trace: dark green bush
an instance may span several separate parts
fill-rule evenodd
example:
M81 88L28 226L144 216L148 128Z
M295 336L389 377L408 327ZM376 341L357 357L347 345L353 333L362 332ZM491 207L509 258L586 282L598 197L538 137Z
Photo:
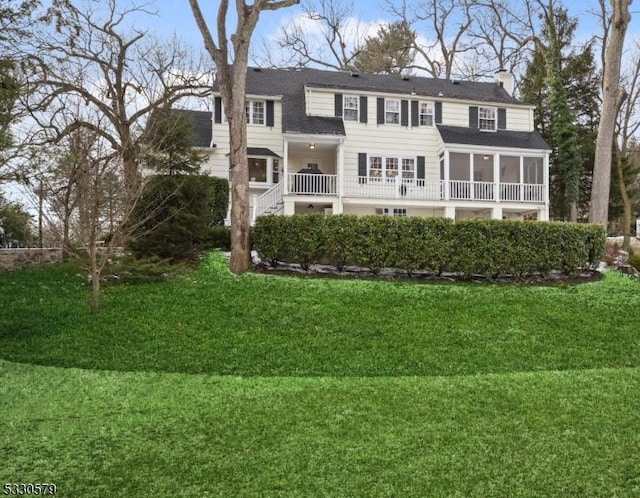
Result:
M630 265L636 269L636 270L640 271L640 254L636 254L632 253L631 255L630 253L628 260Z
M222 225L217 225L209 228L207 237L203 244L205 249L220 249L225 251L229 251L231 247L231 238L230 227Z
M302 215L298 216L267 216L258 218L254 232L254 246L262 258L274 264L278 261L300 263L304 268L325 259L341 270L346 263L371 268L374 274L386 266L411 273L419 269L440 273L445 270L466 275L480 274L489 276L508 275L522 276L527 273L547 273L558 269L570 275L580 269L596 267L604 252L605 232L598 225L500 220L452 220L444 218L397 218L382 216L368 216L338 215L327 217L320 215Z
M161 258L182 259L192 259L204 246L210 235L210 228L223 223L227 211L228 195L228 180L202 175L157 175L149 178L140 198L136 204L128 223L130 235L127 246L136 257L147 257L156 256Z

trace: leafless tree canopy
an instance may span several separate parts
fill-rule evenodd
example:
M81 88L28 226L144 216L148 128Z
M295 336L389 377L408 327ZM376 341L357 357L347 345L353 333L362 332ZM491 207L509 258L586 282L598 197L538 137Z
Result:
M102 138L120 158L123 168L126 190L133 193L138 174L137 159L138 140L148 118L155 109L172 106L184 98L206 96L209 92L211 66L192 56L192 50L175 39L164 41L131 26L130 17L134 14L152 15L145 4L122 9L116 0L109 0L108 3L86 0L81 4L64 0L55 0L45 16L48 23L33 32L23 44L32 62L33 72L28 81L31 91L28 106L45 139L58 142L79 129L89 130ZM70 106L83 102L84 108L70 121ZM104 116L105 120L99 125L89 117L98 115Z

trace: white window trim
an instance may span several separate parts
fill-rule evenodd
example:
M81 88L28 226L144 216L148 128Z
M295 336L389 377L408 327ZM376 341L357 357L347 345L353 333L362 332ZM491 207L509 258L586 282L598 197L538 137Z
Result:
M434 103L425 101L420 101L419 104L418 116L418 120L419 126L434 126L435 120L435 114ZM422 116L431 116L431 125L426 124L422 124ZM428 106L428 113L422 113L422 107L424 105Z
M397 217L408 217L408 212L407 208L395 207L377 207L374 212L378 215Z
M343 117L342 115L344 121L355 122L359 122L360 111L359 96L351 95L343 95ZM350 119L346 117L346 110L355 111L355 119ZM355 102L355 107L347 107L347 99L353 99Z
M401 110L401 99L389 98L385 98L384 101L385 105L385 109L384 118L385 125L396 125L400 126L402 121ZM391 122L387 120L387 114L397 114L398 118L397 123ZM392 102L397 103L397 111L388 111L387 104Z
M489 107L483 106L478 108L478 129L481 131L485 131L490 132L497 131L497 107ZM485 128L481 127L481 120L489 121L493 121L493 128ZM483 110L486 111L491 111L493 115L493 119L487 118L483 118L481 115Z
M247 155L247 161L254 159L266 159L266 180L265 182L253 180L249 179L250 187L262 187L269 186L273 185L273 163L274 159L279 160L281 158L274 158L273 156Z
M245 110L248 105L249 111L249 115L247 121L247 125L258 126L266 126L266 100L258 99L247 99L245 105ZM263 109L262 118L263 123L254 123L254 103L262 103L262 111Z
M414 165L413 172L413 180L417 180L417 156L401 156L378 154L373 153L367 155L367 178L378 181L394 182L397 176L401 181L403 178L403 160L412 160ZM371 158L381 158L381 163L380 176L371 176ZM398 167L396 171L396 176L387 176L387 159L393 159L397 160Z

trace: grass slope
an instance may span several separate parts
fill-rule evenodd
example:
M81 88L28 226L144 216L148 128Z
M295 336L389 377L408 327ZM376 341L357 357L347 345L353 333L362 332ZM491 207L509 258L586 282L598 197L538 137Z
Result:
M124 285L107 289L102 312L96 317L88 314L86 284L81 276L61 267L0 273L0 419L0 482L54 482L63 497L198 496L313 496L631 497L640 495L640 313L640 283L613 274L599 282L569 287L518 287L323 280L256 275L230 276L219 253L213 255L196 271L167 282L150 285Z
M640 343L638 331L640 283L614 274L597 283L563 287L521 287L490 285L452 285L294 278L259 275L229 276L219 254L213 254L200 270L171 281L152 285L125 285L108 289L100 315L91 317L86 311L86 284L77 276L61 269L11 272L0 275L0 358L16 361L69 367L129 371L152 371L254 376L359 376L446 375L640 366Z
M199 496L493 496L587 497L636 496L640 493L640 412L640 369L627 369L424 378L246 378L180 374L96 372L0 363L0 447L3 457L0 482L54 482L64 497Z

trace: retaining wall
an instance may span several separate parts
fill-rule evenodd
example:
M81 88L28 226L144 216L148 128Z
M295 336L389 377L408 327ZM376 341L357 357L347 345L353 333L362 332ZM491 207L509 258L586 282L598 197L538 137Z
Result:
M55 262L62 260L62 248L16 248L14 249L0 249L0 271L10 269L33 265L37 265Z

